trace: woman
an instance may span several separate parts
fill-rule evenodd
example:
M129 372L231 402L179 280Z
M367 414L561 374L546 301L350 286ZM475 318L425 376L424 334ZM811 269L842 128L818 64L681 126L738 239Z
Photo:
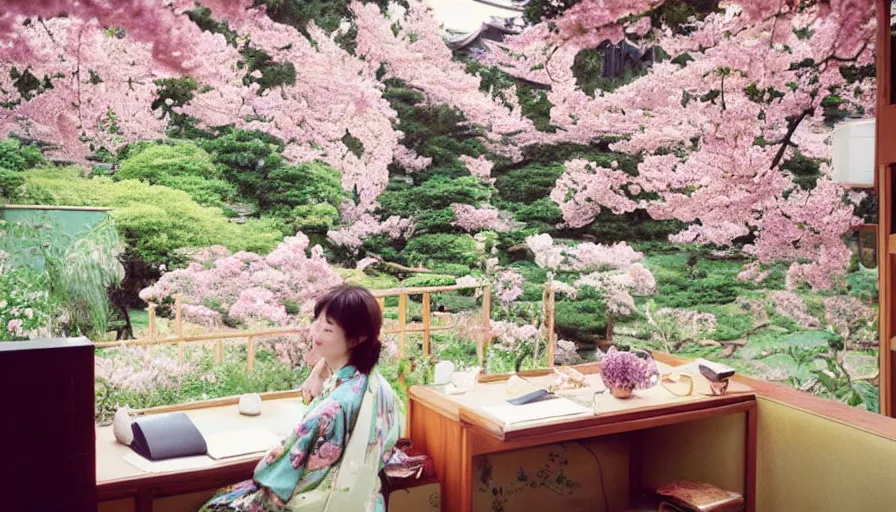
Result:
M225 511L268 512L291 510L324 510L316 506L304 506L305 502L332 499L335 479L342 462L342 456L357 424L360 428L356 433L367 439L366 458L377 457L372 465L357 464L352 459L341 478L374 483L365 490L346 486L336 491L348 493L339 497L342 503L350 502L352 510L330 508L330 512L386 512L377 475L355 474L358 470L378 473L399 435L398 413L394 393L385 379L375 369L382 347L379 337L382 321L382 313L374 297L365 289L358 287L342 287L328 293L316 302L311 332L314 348L322 358L302 388L318 395L311 402L303 419L288 437L272 448L257 465L253 479L222 489L199 512ZM363 410L372 413L361 419L362 403L368 389L372 391Z

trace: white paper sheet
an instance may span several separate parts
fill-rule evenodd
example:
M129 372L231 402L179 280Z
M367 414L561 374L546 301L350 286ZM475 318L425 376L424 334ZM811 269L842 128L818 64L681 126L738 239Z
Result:
M160 461L151 461L141 456L135 452L131 451L122 457L127 462L145 472L152 473L157 473L178 471L182 471L212 467L216 463L213 459L206 455L198 456L177 458Z
M297 401L296 402L281 405L274 419L266 421L265 425L273 433L281 438L286 437L300 424L309 406Z
M557 417L580 415L585 416L594 414L593 408L584 407L569 400L561 397L523 405L504 404L495 406L482 406L483 411L500 420L504 421L505 425L509 425Z
M210 457L216 460L226 458L265 452L281 439L267 429L260 427L251 427L243 429L227 431L212 435L206 436L207 452Z

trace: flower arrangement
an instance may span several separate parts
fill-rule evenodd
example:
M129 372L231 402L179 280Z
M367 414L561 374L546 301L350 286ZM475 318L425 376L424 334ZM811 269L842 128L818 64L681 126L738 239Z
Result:
M626 398L630 397L634 389L645 389L651 386L651 378L659 373L654 361L643 359L636 354L631 352L618 351L615 347L611 347L600 362L602 379L613 395L619 398Z

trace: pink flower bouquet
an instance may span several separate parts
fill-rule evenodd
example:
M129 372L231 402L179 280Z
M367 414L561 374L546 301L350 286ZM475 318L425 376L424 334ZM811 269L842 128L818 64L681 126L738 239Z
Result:
M653 383L652 378L659 375L655 362L651 359L644 359L632 352L618 351L615 347L611 347L600 362L602 380L613 395L619 398L627 398L631 396L633 390L650 388Z

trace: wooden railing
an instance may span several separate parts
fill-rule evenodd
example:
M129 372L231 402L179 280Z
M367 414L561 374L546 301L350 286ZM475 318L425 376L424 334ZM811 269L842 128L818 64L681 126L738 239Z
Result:
M491 289L489 285L457 285L434 287L400 288L370 291L376 297L382 311L385 311L385 298L390 297L398 297L398 325L395 327L383 329L381 334L399 334L399 355L404 356L406 347L406 334L411 333L423 333L422 347L424 355L428 357L431 355L431 336L433 332L456 330L457 324L441 326L435 326L431 325L432 315L431 294L461 290L482 289L483 332L486 339L477 340L483 345L488 343L489 323L491 315ZM422 295L422 326L409 325L407 321L407 310L408 296Z
M482 322L481 335L477 342L479 362L482 366L485 351L491 338L490 322L492 307L490 285L486 284L432 287L402 288L371 290L380 306L381 311L385 314L385 298L398 297L398 326L384 328L382 334L399 334L399 358L406 354L406 335L412 333L423 333L422 349L426 357L430 357L432 352L432 332L449 331L458 328L458 320L450 325L432 325L432 303L431 294L463 290L482 290ZM224 340L235 339L247 339L247 363L249 373L254 372L256 339L265 337L303 334L304 329L290 328L247 331L215 332L192 335L184 335L183 307L182 296L178 295L175 299L174 313L175 317L174 335L159 336L156 311L158 305L150 303L148 307L148 336L133 340L94 343L96 348L111 348L127 346L141 346L150 349L157 345L178 344L178 362L183 365L186 357L186 347L187 343L216 342L216 363L221 364L224 359ZM556 342L554 331L554 291L546 284L543 294L543 316L547 342L548 369L536 373L549 372L554 363L555 346ZM234 396L195 402L133 410L133 414L151 414L238 403L239 397ZM408 296L422 295L422 321L420 325L409 324L407 320ZM299 396L299 391L292 390L261 393L262 400ZM506 375L482 376L486 380L508 377Z
M216 341L216 364L222 364L224 357L224 340L244 338L247 340L247 357L249 373L254 372L256 338L273 336L294 335L302 333L302 329L292 328L249 331L216 332L185 336L183 330L182 298L178 295L175 302L175 334L162 337L158 337L156 310L157 304L149 304L147 310L149 315L148 326L148 336L144 338L111 342L100 342L93 344L97 348L109 348L127 346L134 346L151 347L157 345L163 345L178 344L178 363L183 364L185 360L186 344L191 343Z
M371 290L384 313L386 297L398 297L398 314L397 325L384 328L382 334L397 334L399 338L399 355L405 356L407 334L422 333L422 350L428 358L432 352L432 333L457 329L457 321L449 325L432 325L432 294L463 290L482 290L482 319L481 338L476 341L483 353L490 340L490 322L492 306L490 285L479 284L432 287L402 288ZM185 336L182 307L182 298L179 294L175 299L174 312L174 334L159 337L156 310L158 306L152 303L147 307L148 317L148 336L133 340L94 343L96 348L109 348L125 346L138 346L150 348L157 345L178 344L178 362L184 364L187 343L216 342L216 364L222 364L224 357L224 340L235 339L247 339L248 371L254 372L256 339L264 337L296 335L304 332L297 328L288 328L248 331L212 332ZM549 362L553 363L554 350L553 319L553 291L547 286L543 296L545 325L547 332ZM408 296L422 295L422 322L418 324L408 323Z

